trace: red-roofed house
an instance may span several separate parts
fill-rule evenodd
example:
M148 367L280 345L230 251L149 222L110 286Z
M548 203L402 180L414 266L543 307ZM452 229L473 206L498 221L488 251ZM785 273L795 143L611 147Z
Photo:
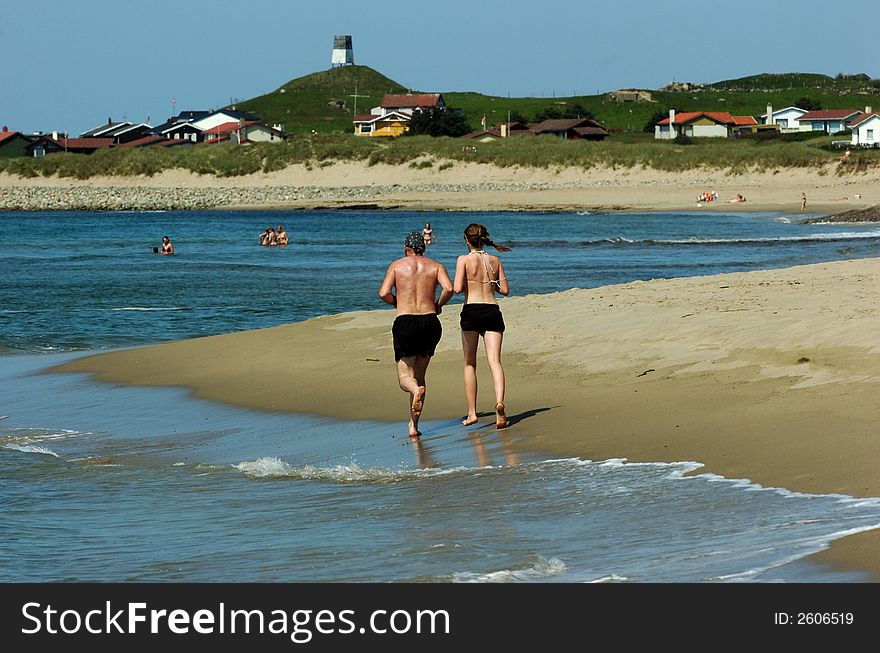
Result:
M32 143L31 139L16 131L10 131L5 125L0 132L0 157L6 157L27 156L27 147Z
M674 109L669 111L669 117L656 124L655 129L655 139L663 139L670 140L682 135L689 137L729 137L736 126L736 122L733 116L727 112L685 112L677 113Z
M824 131L830 134L841 132L846 130L849 126L854 118L858 116L861 112L854 109L836 109L832 110L820 110L810 111L799 118L800 131ZM866 112L870 114L870 106Z
M862 147L880 147L880 115L870 111L858 114L849 125L852 132L852 138L851 142L853 146ZM871 107L866 107L866 109L871 109Z
M234 121L221 124L203 131L207 143L215 143L223 141L230 141L236 143L261 142L280 142L284 140L284 133L278 129L256 121Z
M441 94L437 93L425 93L423 94L386 94L379 106L371 110L371 115L383 115L394 112L411 115L417 111L445 108L446 105Z

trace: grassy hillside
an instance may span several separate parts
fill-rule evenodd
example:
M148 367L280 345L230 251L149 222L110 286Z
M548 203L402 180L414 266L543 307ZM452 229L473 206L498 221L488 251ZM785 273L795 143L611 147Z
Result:
M270 93L235 104L236 108L255 113L268 123L282 123L287 130L295 134L310 133L313 129L322 132L353 132L352 119L356 101L358 113L369 113L370 108L378 105L385 93L406 93L405 87L366 66L344 66L330 69L289 81ZM353 98L354 94L365 97Z
M656 112L674 108L679 111L728 111L735 115L761 115L769 103L778 108L792 105L805 96L819 102L824 109L845 108L863 109L868 104L880 110L880 95L875 82L833 78L819 74L791 73L787 74L763 74L719 82L688 91L653 91L654 102L619 103L604 95L549 98L510 98L489 96L474 92L444 91L440 89L420 89L423 93L441 91L450 106L463 110L472 128L479 129L481 117L485 114L490 125L506 121L508 112L518 112L531 121L540 110L554 106L560 108L578 104L613 131L639 132ZM327 70L290 81L269 94L238 103L238 108L254 112L269 123L282 123L290 132L301 135L316 130L323 133L351 133L356 89L357 95L357 113L366 113L380 102L383 94L407 92L406 88L367 66L346 66Z

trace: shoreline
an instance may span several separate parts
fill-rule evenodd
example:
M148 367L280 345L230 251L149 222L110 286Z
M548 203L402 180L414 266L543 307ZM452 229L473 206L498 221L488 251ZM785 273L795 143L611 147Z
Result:
M866 259L742 273L648 281L501 300L508 327L505 337L505 365L509 388L506 399L514 437L525 450L596 460L621 457L633 462L700 461L700 471L801 492L880 498L880 479L874 463L880 453L876 431L880 410L875 401L880 384L880 349L871 338L880 317L880 306L872 290L880 281L880 259ZM249 408L396 422L404 429L402 395L395 382L389 332L394 311L378 310L327 316L279 327L206 337L84 357L50 371L92 373L99 381L146 386L184 386L197 396ZM453 305L441 317L445 334L429 372L425 419L461 417L463 409L457 311ZM875 581L880 579L880 534L877 530L843 538L815 557L820 563L868 572ZM489 381L483 357L479 363L481 412L490 412ZM341 386L338 369L347 369L346 386Z
M81 180L62 178L22 178L0 172L0 210L42 211L47 210L269 210L360 209L420 211L531 211L539 212L696 211L800 213L800 192L808 193L807 215L838 213L880 205L880 170L838 176L836 164L820 169L790 169L732 174L728 171L703 169L675 172L641 168L500 168L493 165L457 162L451 169L420 169L382 164L370 166L363 162L337 162L323 167L295 165L277 172L225 178L191 173L180 169L168 170L154 176L103 177ZM698 206L697 196L704 191L717 191L720 200ZM749 199L744 204L724 201L740 192Z

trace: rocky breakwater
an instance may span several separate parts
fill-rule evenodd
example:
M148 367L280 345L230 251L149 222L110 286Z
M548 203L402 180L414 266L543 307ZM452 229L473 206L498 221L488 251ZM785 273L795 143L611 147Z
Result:
M476 193L492 191L519 192L592 187L603 184L581 182L543 183L412 184L401 184L342 187L294 186L222 186L203 188L187 187L114 186L69 185L0 187L0 210L12 211L127 210L196 210L227 207L254 207L318 204L328 202L343 207L347 205L362 206L371 201L392 197L397 194L420 193L424 194L457 192Z
M806 223L851 222L880 222L880 205L861 209L852 210L828 216L810 218L803 221Z

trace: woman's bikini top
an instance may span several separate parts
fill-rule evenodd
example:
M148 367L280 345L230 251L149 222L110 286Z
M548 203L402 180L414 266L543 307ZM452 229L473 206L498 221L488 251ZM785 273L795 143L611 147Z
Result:
M487 253L483 250L471 250L468 254L474 254L472 253L480 254L488 279L488 281L478 281L483 284L490 284L500 289L500 280L506 280L506 278L492 279L493 272L486 259ZM469 282L476 282L479 280L475 280L468 279Z

